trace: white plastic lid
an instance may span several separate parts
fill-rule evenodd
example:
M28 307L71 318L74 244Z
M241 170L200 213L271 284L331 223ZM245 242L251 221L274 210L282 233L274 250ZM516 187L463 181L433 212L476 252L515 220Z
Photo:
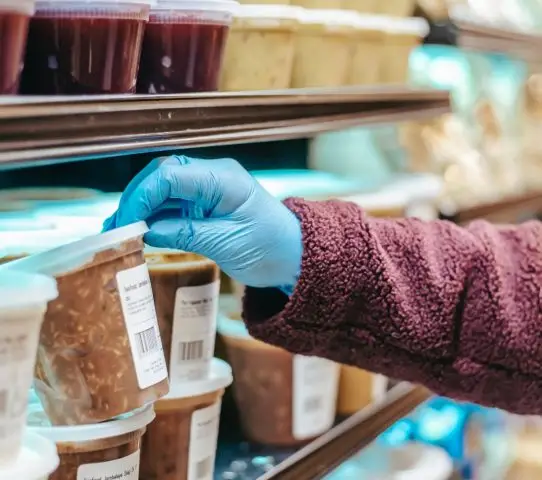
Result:
M275 20L279 20L283 19L288 20L294 20L299 21L301 15L303 11L303 8L295 6L274 4L240 4L235 13L235 17L240 18L268 19Z
M421 37L425 37L429 32L429 23L424 19L416 17L405 18L387 17L385 21L387 33L409 35L415 35Z
M104 233L87 237L81 240L18 260L16 260L0 267L0 271L4 268L22 271L43 273L49 275L58 275L78 268L91 260L96 253L117 247L124 242L142 236L150 230L145 222L138 222L133 224Z
M195 397L218 391L229 386L233 382L232 370L229 364L215 357L212 361L209 376L205 379L196 381L184 382L175 386L170 386L170 393L159 401L175 400L184 398Z
M145 427L153 421L155 417L154 409L151 403L146 406L127 414L120 416L113 420L95 424L88 425L68 426L51 426L47 417L41 405L28 405L27 429L48 439L56 443L80 443L103 439L112 438L135 432Z
M29 274L13 271L5 270L0 273L0 309L15 308L31 305L43 304L44 305L58 296L57 284L53 278L38 274Z
M15 463L6 467L0 467L0 480L13 480L17 479L26 480L40 480L48 478L57 468L59 464L59 459L56 447L54 443L47 439L34 433L26 432L24 436L21 450Z
M304 24L322 24L330 26L341 26L356 27L357 20L359 16L358 12L350 10L330 9L303 9L300 18L300 22Z
M389 480L448 480L453 473L453 463L450 457L443 449L436 447L413 442L400 447L394 448L390 456L392 461L391 472L389 476Z
M29 15L33 15L35 10L35 0L0 0L0 11L18 12Z
M81 239L83 235L78 235L73 232L69 232L61 230L18 230L10 232L2 231L0 226L0 259L8 256L31 255L43 252L47 250L61 246Z
M152 9L153 11L174 10L192 12L198 11L207 12L223 12L233 14L238 10L239 4L236 0L200 0L202 1L194 0L157 0Z

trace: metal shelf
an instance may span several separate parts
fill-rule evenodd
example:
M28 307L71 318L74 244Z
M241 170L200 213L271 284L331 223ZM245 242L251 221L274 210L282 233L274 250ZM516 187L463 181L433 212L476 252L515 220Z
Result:
M394 122L432 117L450 111L449 92L410 89L400 86L383 87L348 87L336 89L307 89L267 92L248 92L158 96L34 97L11 97L0 100L0 168L4 169L173 149L234 144L309 137L318 133L360 125Z

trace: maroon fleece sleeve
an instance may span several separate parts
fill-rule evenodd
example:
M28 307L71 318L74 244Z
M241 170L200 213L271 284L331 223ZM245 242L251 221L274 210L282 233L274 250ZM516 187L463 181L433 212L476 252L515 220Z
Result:
M541 310L542 260L542 223L534 222L515 227L496 227L480 220L464 229L445 221L423 222L415 219L393 220L369 218L357 205L337 201L317 202L289 199L286 204L301 220L304 246L301 274L293 295L289 298L276 289L247 289L244 315L251 334L264 341L283 347L291 352L324 357L396 378L421 383L440 394L527 414L542 414L542 321Z

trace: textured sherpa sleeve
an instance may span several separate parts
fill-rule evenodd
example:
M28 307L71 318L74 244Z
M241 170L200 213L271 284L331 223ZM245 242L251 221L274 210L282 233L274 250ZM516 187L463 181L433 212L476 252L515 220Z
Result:
M440 394L527 414L542 414L542 323L541 306L542 264L542 225L536 221L513 227L496 227L480 221L464 229L445 221L393 220L369 218L357 205L336 201L316 202L291 199L285 202L301 221L304 247L301 275L293 293L289 298L276 289L247 289L244 315L251 335L299 354L320 356L400 379L421 383Z

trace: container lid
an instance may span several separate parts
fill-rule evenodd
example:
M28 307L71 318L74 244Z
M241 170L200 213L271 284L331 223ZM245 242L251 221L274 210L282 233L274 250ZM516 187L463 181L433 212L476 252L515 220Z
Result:
M41 230L37 231L33 230L17 230L9 232L0 230L0 259L8 256L31 255L43 252L47 250L61 246L74 241L80 240L82 236L74 233L60 230Z
M289 5L269 4L240 4L235 13L235 17L240 18L246 18L278 20L284 19L285 20L294 20L299 21L301 15L303 11L303 8Z
M352 19L354 24L357 29L364 30L379 30L383 32L387 30L387 17L380 15L375 15L367 14L357 13Z
M407 18L403 18L387 17L385 21L386 29L388 33L408 35L415 35L421 37L425 37L429 32L429 23L424 19L415 17Z
M14 464L4 467L0 467L0 480L13 480L17 479L26 480L41 480L49 477L57 468L59 464L59 459L56 447L54 443L47 439L34 433L26 432L24 436L21 450Z
M215 357L212 361L210 371L208 378L202 380L186 382L175 386L171 385L169 394L161 399L160 402L171 400L176 400L184 398L195 397L214 392L229 386L233 382L232 370L229 364Z
M58 293L56 281L53 278L38 274L30 274L6 270L0 273L0 309L11 308L16 308L27 305L40 304L46 305L50 301L58 297Z
M109 249L115 248L124 242L141 236L148 232L148 225L144 222L139 222L104 233L87 237L81 240L11 262L0 267L0 271L5 268L14 269L21 271L44 273L50 275L55 275L67 272L78 268L93 258L96 253Z
M35 0L0 0L0 11L13 11L18 12L29 15L33 15L35 10Z
M72 426L52 426L49 421L41 405L28 405L27 428L32 432L38 434L56 443L77 443L117 437L135 432L145 427L153 421L155 417L153 406L150 404L146 406L112 420L96 424Z
M191 12L199 11L210 12L224 12L232 14L237 12L239 4L236 0L200 0L202 1L194 0L157 0L152 7L152 11L175 10Z
M419 443L410 443L403 446L393 449L390 456L392 462L391 471L389 476L390 480L446 480L450 478L453 473L453 464L451 458L444 450L440 448Z
M304 24L320 24L328 26L337 26L356 27L357 20L359 16L357 12L352 10L328 9L303 9L300 18L300 22Z

